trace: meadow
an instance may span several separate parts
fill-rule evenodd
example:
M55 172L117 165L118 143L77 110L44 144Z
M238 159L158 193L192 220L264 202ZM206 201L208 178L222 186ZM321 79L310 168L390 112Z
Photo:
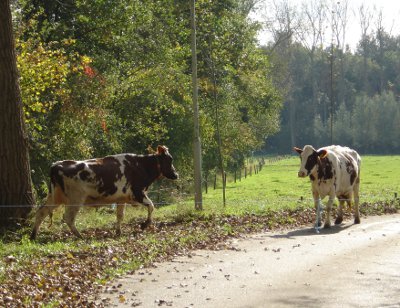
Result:
M122 236L116 236L114 231L115 211L111 208L94 209L85 207L77 217L77 226L86 240L79 240L71 235L66 225L62 221L63 210L56 211L50 228L47 220L43 223L36 242L29 241L30 226L14 232L8 232L0 237L0 296L0 306L8 306L11 300L19 307L41 306L46 307L68 306L72 301L78 306L92 306L92 300L102 285L116 276L139 269L154 262L168 259L179 254L189 254L192 249L214 249L229 248L229 238L281 227L296 227L308 225L312 228L314 213L309 180L297 178L299 159L295 156L277 160L267 160L260 172L234 182L232 176L228 177L226 192L226 206L222 202L221 182L215 190L211 187L203 196L203 211L195 211L193 198L183 195L177 195L174 204L158 206L155 211L155 229L141 231L138 225L145 219L147 212L144 207L128 207L122 230ZM400 156L363 156L361 179L361 202L364 213L382 214L394 212L400 208L400 199L394 195L400 191ZM365 211L368 207L378 211Z
M266 159L266 163L259 173L250 175L234 182L232 175L228 177L226 189L226 206L223 205L221 181L218 182L217 189L209 188L207 193L203 193L203 205L205 212L238 215L245 213L263 214L267 211L285 208L293 209L299 207L311 207L313 203L311 195L311 187L308 178L301 179L297 177L300 161L296 155L279 160L272 160ZM361 170L360 203L371 203L382 201L392 200L396 193L400 197L400 156L363 156ZM181 210L192 206L194 200L187 200L171 206ZM164 209L160 209L158 215L163 216Z
M298 178L297 173L300 162L298 156L290 156L279 160L267 158L261 171L257 173L248 173L245 179L243 171L241 179L234 182L233 175L228 173L226 189L226 204L223 206L221 178L219 174L215 190L209 182L208 193L203 192L203 211L199 212L194 209L194 201L192 196L178 194L174 203L168 205L158 204L155 200L156 191L151 186L149 193L156 206L154 214L155 221L169 221L181 220L187 217L225 215L234 215L238 216L250 214L263 215L271 211L282 209L311 208L313 204L311 193L311 187L308 178ZM395 194L400 195L400 156L363 156L361 170L360 203L371 204L375 202L382 202L395 199ZM111 208L101 208L96 210L92 208L82 209L77 219L77 226L80 231L86 228L103 228L112 231L115 220L115 211ZM67 225L61 223L63 208L55 212L53 225L48 229L46 221L42 225L39 235L68 231ZM134 220L144 220L147 214L147 209L143 207L132 207L128 206L126 212L124 223Z

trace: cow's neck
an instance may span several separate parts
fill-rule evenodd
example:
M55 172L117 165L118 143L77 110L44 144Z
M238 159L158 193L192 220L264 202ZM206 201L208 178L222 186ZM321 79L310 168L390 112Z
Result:
M147 174L149 183L150 184L154 181L161 176L161 169L158 157L157 155L149 155L143 157L144 163L144 169Z

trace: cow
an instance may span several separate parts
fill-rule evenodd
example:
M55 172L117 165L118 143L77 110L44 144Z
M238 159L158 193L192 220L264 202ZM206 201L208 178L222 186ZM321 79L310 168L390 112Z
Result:
M172 163L173 159L166 146L158 146L157 151L151 154L144 155L128 154L120 154L108 156L101 158L78 161L69 160L59 161L53 164L50 169L50 188L46 203L39 208L35 216L35 220L30 239L36 239L39 228L44 219L48 216L52 217L53 211L61 205L65 204L64 220L73 234L79 238L83 238L75 225L75 220L81 205L98 206L116 204L116 214L117 218L116 229L117 236L121 234L121 224L123 220L126 204L147 206L148 212L147 220L141 225L143 229L152 224L152 214L155 207L146 192L149 186L158 178L163 177L173 180L178 179L178 175Z
M339 201L338 214L334 224L341 224L343 220L343 207L345 200L350 209L354 198L354 224L360 224L359 203L360 169L361 163L361 159L358 153L354 150L346 147L335 145L325 147L315 150L312 145L307 145L302 149L296 147L292 148L300 155L301 163L297 176L303 178L308 176L310 177L315 208L317 209L320 200L329 195L329 199L326 208L326 215L324 224L324 228L328 228L331 226L330 217L330 212L336 195ZM317 221L321 221L319 216Z

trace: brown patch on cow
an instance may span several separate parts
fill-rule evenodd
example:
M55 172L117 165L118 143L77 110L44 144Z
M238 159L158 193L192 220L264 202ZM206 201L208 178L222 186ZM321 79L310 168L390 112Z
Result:
M306 171L307 169L308 174L310 174L312 169L314 168L314 166L318 164L318 157L317 152L313 152L312 154L307 157L307 160L305 166Z
M122 175L120 168L121 165L119 161L113 157L110 156L103 159L101 164L90 164L89 167L95 174L95 179L97 186L99 194L106 196L114 194L117 190L117 186L115 184L116 181L121 179Z
M318 165L318 169L317 171L319 180L326 180L331 179L334 177L334 173L332 165L332 162L328 159L330 158L327 157L319 159Z
M357 177L356 167L354 166L353 162L354 162L353 158L349 155L345 153L343 154L346 160L345 161L346 170L347 172L350 176L350 184L353 185Z
M83 163L68 164L67 166L63 163L62 164L63 170L62 170L64 175L70 178L72 178L85 168L85 164Z
M145 192L150 184L159 177L161 173L157 165L158 164L157 157L154 155L144 156L146 157L128 154L127 154L123 162L125 166L124 175L127 180L127 184L123 189L131 188L134 197L136 201L142 203L145 196Z
M142 190L146 188L156 179L160 176L160 171L158 167L157 168L158 163L156 155L151 155L144 157L135 155L131 155L127 154L124 161L125 169L125 174L124 174L127 179L127 184L133 187L137 187L141 186Z
M357 176L356 172L353 170L350 176L350 181L351 185L353 185Z
M84 170L80 172L79 175L80 179L84 181L88 181L90 177L90 173L88 171Z
M315 181L315 177L311 174L310 173L309 177L311 181Z
M355 168L352 162L347 160L345 163L347 172L350 176L350 184L353 185L357 176L357 174L355 170Z

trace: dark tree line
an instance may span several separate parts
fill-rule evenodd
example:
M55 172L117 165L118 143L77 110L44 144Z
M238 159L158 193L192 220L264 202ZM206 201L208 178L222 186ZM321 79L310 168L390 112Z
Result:
M273 41L264 48L275 68L274 75L275 83L281 90L285 100L284 108L281 115L281 131L267 141L267 151L288 153L294 145L312 144L320 147L331 143L349 145L364 153L400 153L400 104L399 100L400 88L400 36L390 34L384 29L382 12L369 10L362 5L356 12L350 12L347 5L349 1L339 1L333 8L325 0L305 1L301 7L290 6L290 2L282 1L275 6L273 33ZM349 18L358 20L362 35L355 50L351 50L345 43L346 26ZM331 30L331 36L327 37L326 28Z

